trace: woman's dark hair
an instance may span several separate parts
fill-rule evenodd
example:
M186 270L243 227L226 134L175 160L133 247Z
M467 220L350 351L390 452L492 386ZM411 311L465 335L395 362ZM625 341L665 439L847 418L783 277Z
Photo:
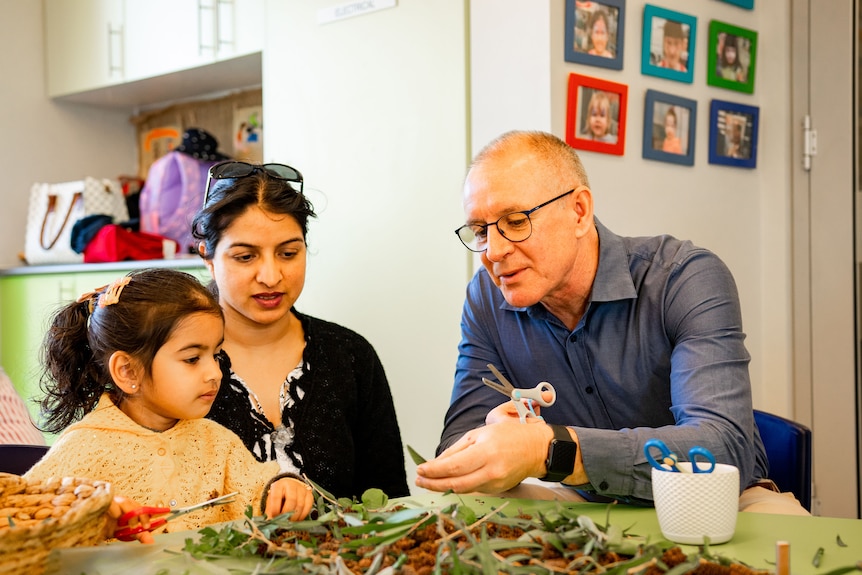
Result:
M55 313L42 346L43 373L41 383L45 396L40 403L45 419L43 431L56 433L78 420L94 408L103 392L107 392L118 406L126 395L114 384L109 371L109 359L115 351L124 351L138 361L146 374L150 374L155 355L170 337L180 320L194 313L205 313L224 319L218 302L211 292L192 275L174 269L141 269L130 273L123 278L83 296L76 302L66 305ZM118 288L127 277L129 283ZM118 294L113 300L109 297L111 293Z
M247 177L212 180L206 204L194 217L192 223L192 234L195 239L204 242L206 254L200 254L206 259L212 259L217 245L226 229L251 206L257 206L271 213L288 215L295 219L302 231L304 239L307 235L308 219L315 216L312 204L301 192L296 191L290 182L272 177L263 170L259 168Z

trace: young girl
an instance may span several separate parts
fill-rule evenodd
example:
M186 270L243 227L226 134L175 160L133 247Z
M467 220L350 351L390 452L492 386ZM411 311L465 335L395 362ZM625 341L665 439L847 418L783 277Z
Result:
M717 72L719 76L725 79L740 82L745 81L745 74L739 60L738 45L737 37L727 34L724 38L719 55L717 66Z
M681 145L681 141L677 133L677 116L673 107L671 105L666 112L664 125L665 137L662 143L662 151L670 153L679 154L683 153Z
M138 270L65 306L55 314L44 343L45 376L42 383L47 395L42 402L47 431L62 433L44 458L25 475L29 479L44 480L52 476L86 477L111 482L115 491L143 505L174 508L193 505L227 493L238 492L233 502L189 513L168 523L160 531L189 530L242 517L248 505L270 517L291 511L295 520L306 517L314 501L310 487L296 476L280 475L278 463L258 463L235 434L215 422L205 419L220 387L221 373L218 357L223 339L223 316L217 300L196 278L183 272L167 269Z
M600 56L609 58L613 58L613 54L608 48L608 44L610 36L609 30L608 13L600 9L592 13L588 26L590 43L591 46L587 54Z
M617 138L611 131L611 102L607 93L596 89L592 94L588 104L587 111L585 132L586 138L602 142L612 143L616 143Z

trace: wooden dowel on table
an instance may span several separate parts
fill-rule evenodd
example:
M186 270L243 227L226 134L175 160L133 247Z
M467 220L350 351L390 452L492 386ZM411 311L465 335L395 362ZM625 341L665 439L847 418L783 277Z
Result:
M776 541L776 575L790 575L790 555L789 542L785 541Z

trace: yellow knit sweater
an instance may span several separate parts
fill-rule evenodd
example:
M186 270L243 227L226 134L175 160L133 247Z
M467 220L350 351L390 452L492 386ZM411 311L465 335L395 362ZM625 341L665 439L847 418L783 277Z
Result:
M198 529L206 525L242 518L248 505L252 505L256 516L262 512L261 501L266 486L280 471L276 461L264 463L258 462L234 433L214 422L206 419L181 420L172 428L163 432L155 432L138 425L120 410L107 395L103 395L94 411L63 431L46 455L24 476L29 479L43 481L50 477L83 477L111 482L115 495L127 496L142 505L176 508L193 505L227 493L238 492L235 502L196 511L174 519L158 532Z

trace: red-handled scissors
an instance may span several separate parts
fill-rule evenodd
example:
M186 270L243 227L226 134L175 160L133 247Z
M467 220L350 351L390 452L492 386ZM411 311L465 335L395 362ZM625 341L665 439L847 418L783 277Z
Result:
M134 540L136 535L146 531L152 531L161 527L168 521L187 513L212 506L230 503L239 492L233 492L198 504L173 510L169 508L144 506L125 513L118 520L118 527L114 534L115 538L125 542ZM140 521L135 526L129 526L129 522L141 515L149 515L151 519L148 528L144 528Z

